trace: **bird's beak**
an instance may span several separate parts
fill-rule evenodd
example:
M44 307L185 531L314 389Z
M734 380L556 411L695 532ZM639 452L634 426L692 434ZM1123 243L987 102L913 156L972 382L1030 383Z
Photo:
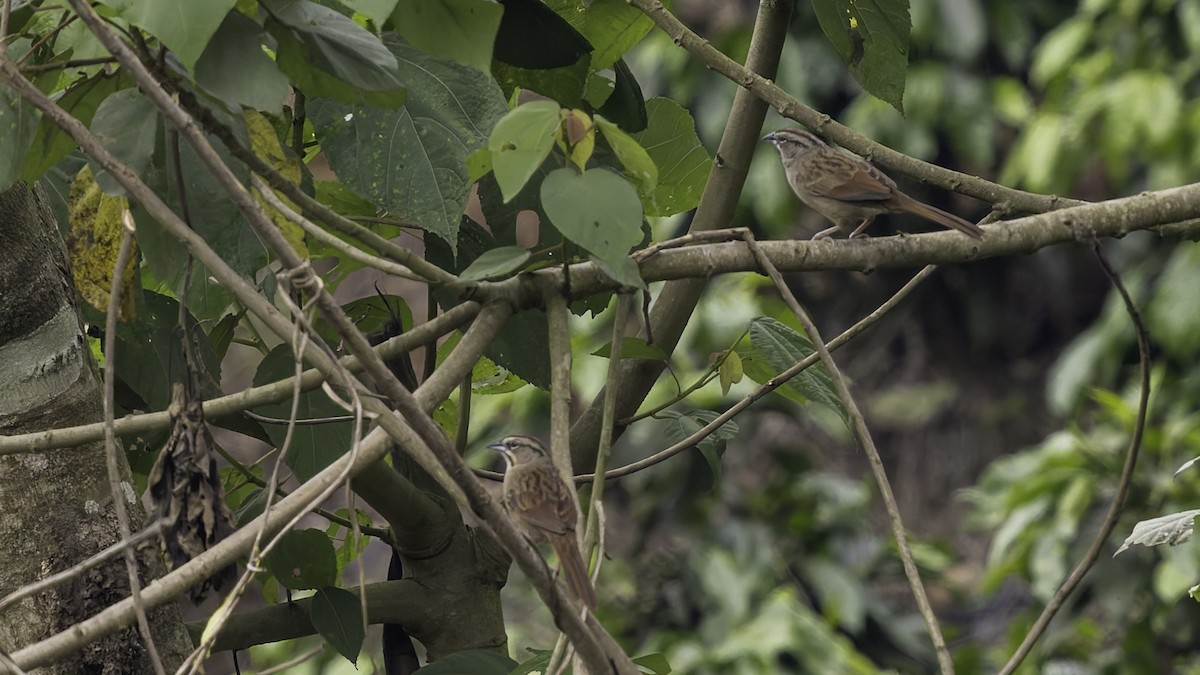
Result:
M767 142L773 144L777 144L777 138L773 132L768 134L761 138L761 141Z
M485 446L488 448L498 452L503 452L508 448L502 443L498 442Z

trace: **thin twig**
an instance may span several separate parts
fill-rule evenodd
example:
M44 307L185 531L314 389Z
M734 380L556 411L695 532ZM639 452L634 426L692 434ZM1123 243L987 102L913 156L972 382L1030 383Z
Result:
M93 423L59 429L0 437L0 455L40 452L51 449L73 447L104 438L104 423ZM379 345L374 349L385 359L436 339L475 317L481 308L477 303L467 302L453 308L429 322ZM241 392L204 401L203 408L206 419L211 420L242 413L247 409L281 401L289 397L295 385L294 378L289 377L273 383L250 388ZM164 430L170 425L169 413L164 411L127 416L115 422L114 431L121 437L147 434ZM300 391L308 391L320 387L326 379L318 368L305 370L301 378ZM339 360L352 373L363 369L360 360L350 355Z
M747 233L745 242L803 327L831 378L839 397L845 405L857 437L863 447L882 496L910 588L930 637L943 675L952 675L954 671L953 662L923 585L909 545L905 527L881 458L863 416L827 346L822 339L815 324L797 300L770 259L758 248L752 235Z
M275 666L263 669L258 671L258 675L272 675L285 672L294 667L302 664L318 656L327 649L328 644L323 638L319 644L292 659L286 661Z
M1011 675L1028 655L1051 621L1094 564L1116 525L1129 490L1140 451L1145 428L1151 391L1151 360L1148 335L1139 311L1118 274L1105 258L1098 241L1092 237L1093 251L1104 273L1120 296L1135 332L1139 358L1139 392L1138 409L1123 468L1111 504L1087 551L1060 586L1034 622L1020 645L1000 671L1000 675Z
M104 412L106 464L115 513L121 539L128 540L132 538L132 529L126 504L125 487L129 484L122 480L119 456L113 424L115 417L115 363L117 335L117 321L126 274L132 260L134 224L130 211L126 207L122 214L122 236L112 277L106 320L103 404ZM123 553L139 629L146 644L149 659L158 675L165 675L165 670L152 635L144 604L142 600L137 557L132 547L124 547Z
M331 234L298 213L283 202L266 182L257 176L252 176L252 183L264 200L286 218L300 227L309 235L352 260L392 275L429 284L429 280L406 267L390 260L372 255Z
M642 11L677 44L712 70L724 76L774 107L779 113L826 135L840 145L891 169L936 185L995 204L1006 202L1014 209L1027 212L1042 212L1084 203L1079 201L1025 192L987 181L979 177L950 170L913 158L874 142L834 121L830 117L805 105L770 80L741 65L718 50L707 40L697 35L667 10L660 0L627 0L630 4Z
M648 457L609 471L605 479L613 479L627 476L659 463L696 445L755 402L789 381L820 360L819 353L813 353L766 382L703 427L679 442ZM831 351L838 349L890 312L937 268L931 265L922 269L899 290L879 307L828 343L827 347ZM575 475L575 482L592 482L594 474Z

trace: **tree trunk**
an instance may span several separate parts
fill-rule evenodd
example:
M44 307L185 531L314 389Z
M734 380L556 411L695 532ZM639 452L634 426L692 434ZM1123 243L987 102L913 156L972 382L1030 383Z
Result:
M102 395L98 370L85 341L65 247L44 193L20 183L0 194L0 360L0 434L15 434L101 421ZM72 449L0 457L0 596L74 565L120 539L106 471L104 444L98 441ZM27 598L0 614L0 649L10 652L70 627L129 594L124 558L120 555L56 588ZM93 644L41 673L153 673L137 628L128 628ZM168 671L175 670L192 647L175 605L150 613L156 645ZM148 581L161 567L157 549L140 552L142 576ZM129 481L125 483L134 529L142 526L144 516ZM121 464L128 480L128 469L122 453Z

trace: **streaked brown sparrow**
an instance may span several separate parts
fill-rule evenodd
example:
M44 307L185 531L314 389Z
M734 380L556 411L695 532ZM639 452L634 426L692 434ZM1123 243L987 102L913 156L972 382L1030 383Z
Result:
M812 240L825 238L839 230L852 230L849 238L858 238L879 214L907 212L978 239L984 232L975 224L912 198L898 190L895 182L866 160L840 152L806 130L793 128L780 130L764 136L763 140L772 143L779 151L789 184L800 199L836 225L813 235Z
M579 599L589 608L596 607L596 597L575 536L578 513L574 491L564 482L545 447L536 438L515 434L487 447L502 452L507 466L503 481L503 502L514 522L532 541L547 541L558 555L568 584Z

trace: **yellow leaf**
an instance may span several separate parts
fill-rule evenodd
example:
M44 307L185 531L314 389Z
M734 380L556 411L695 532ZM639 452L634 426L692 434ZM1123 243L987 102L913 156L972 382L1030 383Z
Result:
M568 112L564 110L564 128L571 147L569 159L583 172L595 148L595 126L592 120L583 110L574 109Z
M718 372L723 395L728 393L731 386L743 380L744 372L741 358L737 352L731 350L726 358L722 363Z
M97 184L89 166L85 166L77 174L70 191L69 204L67 246L76 287L84 300L100 311L107 311L110 300L112 282L123 233L123 218L129 204L125 197L106 195ZM130 322L135 318L136 286L134 277L138 258L135 241L129 263L121 275L121 301L118 311L119 321Z
M250 138L253 152L290 182L298 185L301 178L301 166L298 158L285 152L271 123L263 114L255 110L244 110L243 115ZM251 188L255 198L263 207L274 224L280 229L284 236L301 257L308 257L304 231L300 226L294 223L273 207L266 203L256 188ZM278 198L299 214L300 209L290 200L276 192Z

